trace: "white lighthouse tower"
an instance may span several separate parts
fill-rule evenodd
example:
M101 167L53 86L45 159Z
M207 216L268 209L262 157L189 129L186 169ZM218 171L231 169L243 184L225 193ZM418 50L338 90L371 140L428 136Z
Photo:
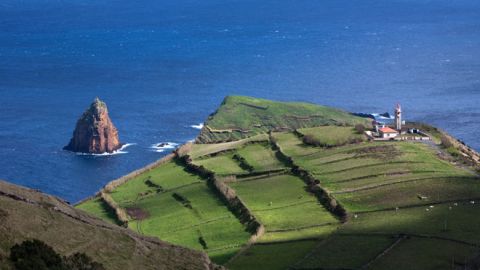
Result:
M399 103L396 105L395 112L395 127L400 133L402 129L402 113L401 106Z

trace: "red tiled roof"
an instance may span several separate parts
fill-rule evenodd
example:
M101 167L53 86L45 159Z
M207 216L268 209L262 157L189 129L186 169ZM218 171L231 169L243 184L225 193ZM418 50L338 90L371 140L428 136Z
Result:
M383 133L397 133L399 132L389 127L383 127L385 128L380 128L379 131Z

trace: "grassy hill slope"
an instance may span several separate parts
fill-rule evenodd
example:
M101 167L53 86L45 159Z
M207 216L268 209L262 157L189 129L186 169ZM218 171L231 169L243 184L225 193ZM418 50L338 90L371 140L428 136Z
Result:
M348 125L352 126L358 123L368 125L369 121L363 118L357 117L341 110L309 103L293 102L279 102L256 98L241 96L228 96L224 100L218 110L208 118L203 129L196 140L201 143L211 143L236 140L267 132L273 130L291 130L301 128L329 125Z
M67 256L77 252L85 253L95 261L101 263L107 269L213 269L210 261L204 253L177 246L148 237L141 236L130 230L105 222L86 213L72 207L55 197L0 181L0 269L14 269L8 258L11 246L28 239L39 239L55 249L61 256Z

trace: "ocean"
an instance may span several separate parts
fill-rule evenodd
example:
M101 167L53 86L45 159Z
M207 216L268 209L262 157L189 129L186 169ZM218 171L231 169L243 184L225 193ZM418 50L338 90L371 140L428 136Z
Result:
M1 0L0 5L0 178L56 195L73 203L93 194L107 182L161 158L172 149L161 151L150 146L163 142L182 143L195 138L199 130L191 127L201 123L216 109L226 95L247 95L285 101L304 101L337 107L354 112L377 113L392 112L395 104L401 102L406 119L428 122L446 130L480 151L480 1L476 0L228 0L135 1L117 0ZM62 150L71 137L77 119L97 95L108 104L111 118L119 131L121 141L130 144L120 154L108 156L76 155Z

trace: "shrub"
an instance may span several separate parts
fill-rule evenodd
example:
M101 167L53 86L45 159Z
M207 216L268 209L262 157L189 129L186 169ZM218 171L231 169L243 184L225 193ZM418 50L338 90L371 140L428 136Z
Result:
M307 135L303 136L303 143L307 144L308 145L318 146L322 146L321 142L318 140L312 135Z
M441 139L441 145L445 148L450 148L454 146L452 142L446 135L442 135L440 139Z
M362 124L356 124L355 127L356 132L360 134L363 134L364 133L366 129L364 125Z
M54 249L40 240L35 239L33 240L27 240L19 244L13 246L10 251L10 259L17 270L105 270L102 264L95 262L89 257L83 253L76 253L68 257L62 257L54 251Z
M16 269L21 270L61 270L65 269L63 264L62 259L52 248L43 242L38 240L27 240L20 244L16 244L11 248L10 255L10 259L14 264Z
M103 270L105 269L102 264L95 262L89 257L83 253L76 253L68 257L64 257L65 270L66 269L73 270Z

